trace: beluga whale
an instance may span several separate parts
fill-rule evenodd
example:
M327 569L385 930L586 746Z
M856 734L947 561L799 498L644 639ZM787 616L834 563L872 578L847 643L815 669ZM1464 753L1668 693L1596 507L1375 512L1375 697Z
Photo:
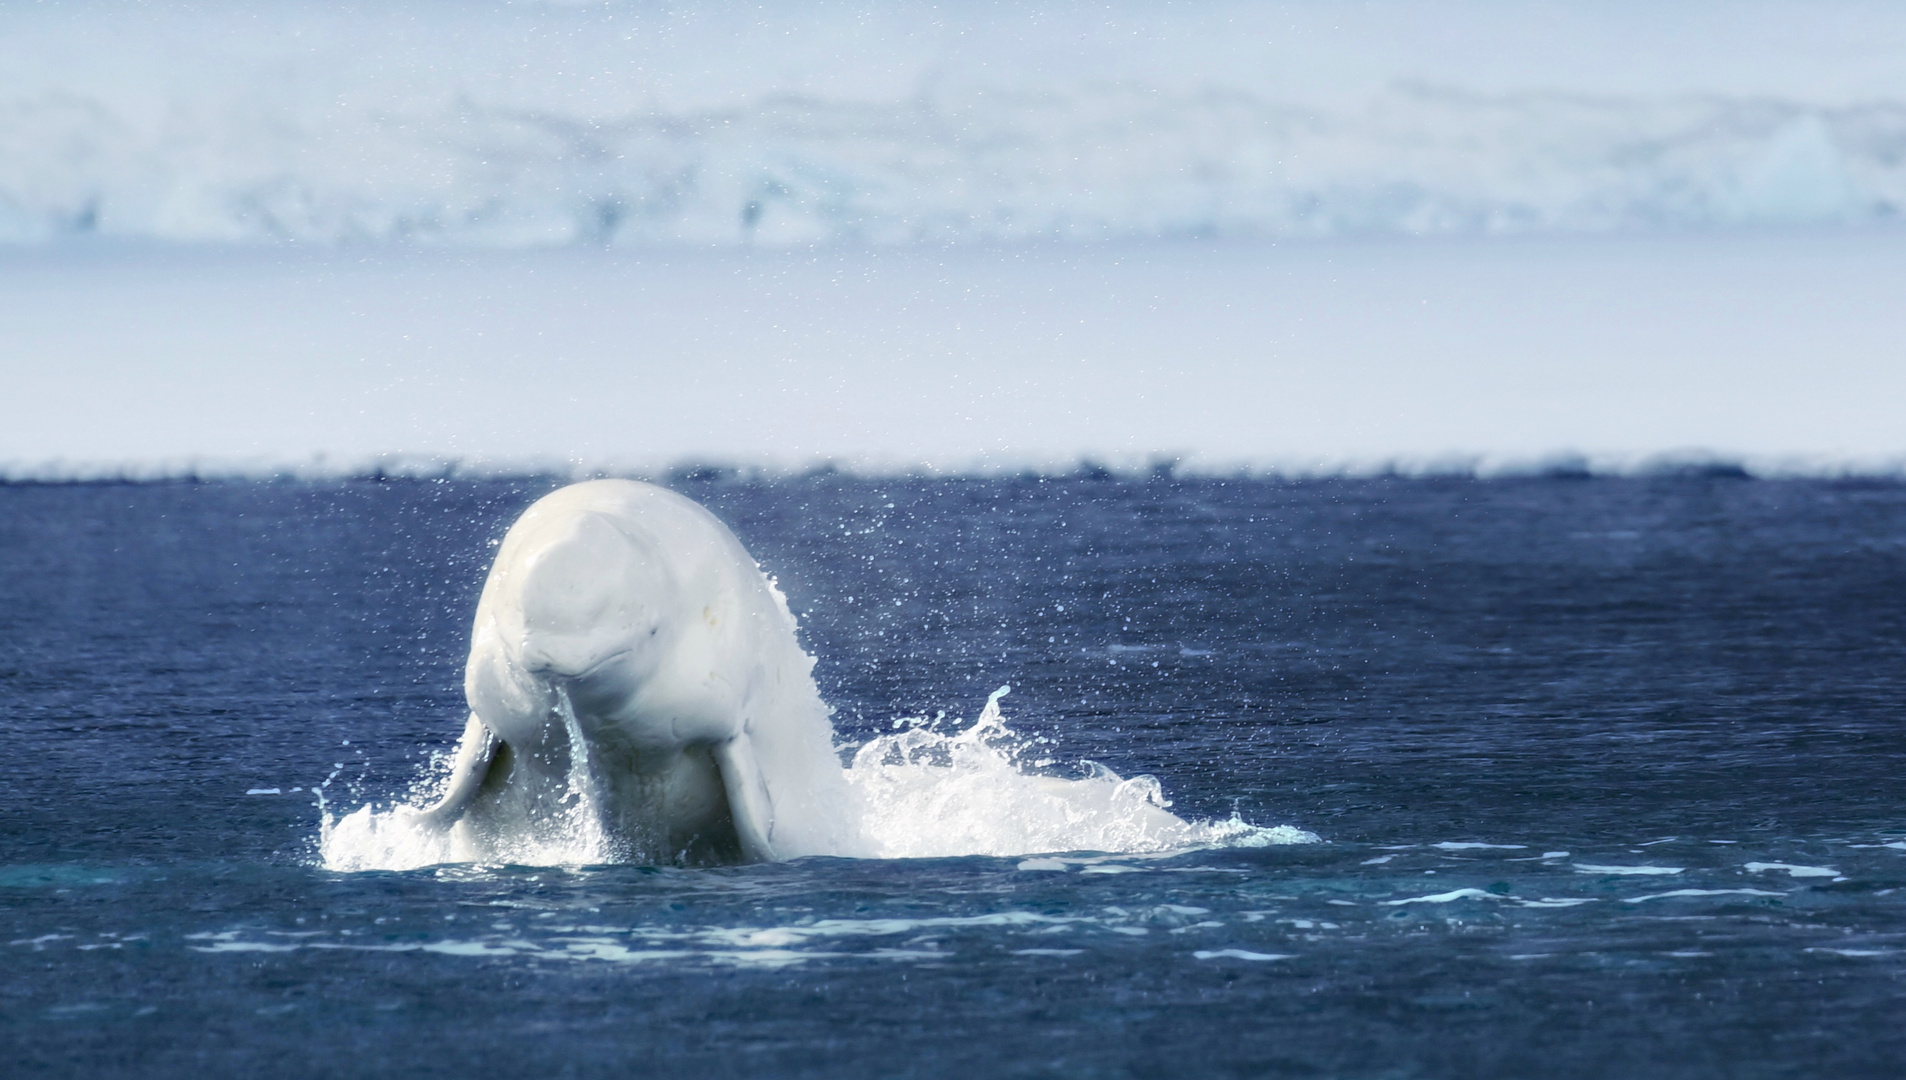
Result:
M504 536L478 602L464 682L469 714L441 800L417 814L423 823L448 832L464 858L508 862L514 849L549 841L582 845L578 861L719 864L856 852L861 845L855 799L833 744L833 730L785 600L731 531L699 503L655 485L625 480L596 480L562 488L531 504Z

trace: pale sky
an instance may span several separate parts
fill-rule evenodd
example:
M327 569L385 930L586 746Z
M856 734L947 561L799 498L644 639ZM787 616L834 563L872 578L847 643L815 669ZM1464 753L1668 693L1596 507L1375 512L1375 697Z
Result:
M656 255L574 250L515 254L64 249L0 253L1 460L12 473L212 465L347 467L394 452L467 461L653 467L693 459L796 466L829 459L868 466L967 469L1180 456L1198 465L1327 469L1479 459L1486 468L1574 452L1615 463L1696 450L1768 463L1877 466L1906 459L1906 306L1897 302L1906 256L1898 234L1871 232L1520 240L1205 243Z

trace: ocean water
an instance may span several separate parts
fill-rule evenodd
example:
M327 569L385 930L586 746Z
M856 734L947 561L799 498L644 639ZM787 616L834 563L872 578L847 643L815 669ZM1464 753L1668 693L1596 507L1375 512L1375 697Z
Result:
M467 626L494 540L553 479L0 485L0 718L10 746L0 796L0 1030L9 1075L595 1075L651 1068L723 1076L1893 1076L1906 1061L1898 1017L1906 952L1906 822L1900 813L1906 637L1906 485L1894 480L1758 480L1718 466L1620 478L1579 475L1291 481L1102 475L913 479L817 473L765 482L711 468L668 478L732 526L789 598L845 751L914 736L930 767L954 768L958 739L992 748L977 776L1122 780L1215 832L1190 849L1028 850L1023 810L895 803L894 821L966 836L979 854L796 862L718 869L603 864L327 869L324 822L419 796L460 729Z

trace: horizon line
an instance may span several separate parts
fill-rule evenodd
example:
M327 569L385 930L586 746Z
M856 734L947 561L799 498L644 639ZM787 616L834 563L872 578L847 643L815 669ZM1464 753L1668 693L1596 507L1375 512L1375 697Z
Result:
M1219 460L1184 454L1080 454L1067 457L972 457L953 463L821 455L801 461L748 460L734 455L682 455L663 461L576 460L537 456L494 458L388 453L332 461L322 454L305 460L192 457L122 461L0 462L0 486L199 483L312 483L406 481L461 481L633 479L664 483L733 482L766 483L834 476L866 480L1220 480L1285 481L1408 479L1425 480L1633 479L1879 480L1906 481L1906 452L1885 458L1808 455L1743 455L1692 449L1644 454L1585 454L1570 452L1514 457L1481 454L1377 455L1364 458L1272 458Z

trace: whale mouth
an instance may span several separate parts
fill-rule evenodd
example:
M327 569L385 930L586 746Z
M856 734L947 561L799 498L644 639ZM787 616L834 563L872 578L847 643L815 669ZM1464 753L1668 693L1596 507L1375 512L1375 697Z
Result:
M634 649L623 648L604 656L573 674L552 666L530 672L546 681L557 700L559 712L566 709L582 734L594 738L606 727L615 726L599 719L605 712L612 711L614 705L627 699L630 693L641 680L633 668Z
M621 648L583 663L574 662L550 649L526 646L520 655L525 669L530 674L548 679L552 685L558 685L573 694L575 684L597 681L595 677L606 673L606 669L633 656L634 649L630 647Z

